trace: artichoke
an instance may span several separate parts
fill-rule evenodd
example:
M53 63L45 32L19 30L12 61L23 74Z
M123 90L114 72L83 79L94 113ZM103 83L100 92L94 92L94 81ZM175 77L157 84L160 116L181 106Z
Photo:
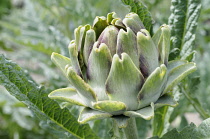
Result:
M75 40L71 41L68 47L70 56L70 58L61 55L57 53L53 53L51 59L61 70L68 79L72 87L57 89L49 94L49 98L84 107L80 114L78 121L83 124L91 120L106 118L113 118L119 123L119 127L126 126L126 120L130 117L141 117L148 120L152 118L154 114L154 110L165 105L172 106L176 106L177 104L170 92L173 87L181 80L189 74L196 70L195 63L179 60L168 61L170 45L170 27L163 24L151 38L150 34L145 28L138 15L134 13L127 14L124 19L118 18L115 13L108 13L107 18L103 17L96 17L92 26L88 25L77 27L74 32Z

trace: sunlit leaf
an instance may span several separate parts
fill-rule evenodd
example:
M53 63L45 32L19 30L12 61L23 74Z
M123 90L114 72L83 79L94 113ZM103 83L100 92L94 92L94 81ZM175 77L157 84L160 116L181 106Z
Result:
M88 125L80 125L77 121L75 117L65 108L64 109L60 109L59 105L54 101L47 97L49 92L45 88L41 87L40 87L29 77L27 75L18 65L8 60L2 55L0 57L0 84L4 86L10 93L11 94L21 101L23 101L40 119L54 123L54 128L59 128L56 126L59 126L63 128L63 134L66 133L70 133L79 138L99 138L93 132Z

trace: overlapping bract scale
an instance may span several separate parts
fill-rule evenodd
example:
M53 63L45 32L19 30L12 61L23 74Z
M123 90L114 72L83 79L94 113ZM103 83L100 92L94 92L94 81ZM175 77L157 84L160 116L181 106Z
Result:
M91 120L113 117L120 125L126 125L126 122L129 117L141 117L148 120L152 118L154 114L154 110L165 105L170 106L176 106L177 104L169 93L176 84L189 74L196 70L196 66L195 63L180 60L168 61L168 58L170 46L170 27L166 25L162 25L153 36L145 29L143 24L137 14L133 13L127 14L124 19L119 19L115 13L110 13L105 17L96 17L91 27L90 25L80 26L74 30L75 38L69 45L69 58L56 53L52 53L52 61L58 66L74 88L65 88L56 90L50 93L49 97L53 99L85 107L81 113L78 120L81 123L85 123Z

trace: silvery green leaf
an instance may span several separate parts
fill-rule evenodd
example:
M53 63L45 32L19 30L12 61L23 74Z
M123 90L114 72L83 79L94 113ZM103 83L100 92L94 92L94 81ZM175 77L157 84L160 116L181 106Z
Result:
M92 29L91 29L87 31L86 34L84 45L83 54L84 61L87 67L87 65L89 56L92 50L94 44L96 40L96 35L94 30Z
M74 32L75 38L76 51L82 52L84 47L84 40L86 36L86 32L91 29L91 26L90 25L86 25L84 26L80 26L77 28L76 28Z
M71 60L68 58L64 56L57 53L53 52L51 56L51 59L56 66L62 71L65 76L66 76L66 74L65 69L66 65L71 65Z
M187 61L185 60L171 60L173 61L169 61L167 68L168 72L177 67L187 63Z
M118 34L117 43L117 54L120 55L124 52L128 54L132 60L133 62L136 66L137 67L139 67L139 58L137 46L137 41L136 36L132 30L128 27L126 32L122 29L121 28Z
M138 106L137 95L143 83L144 79L141 73L134 64L131 59L126 53L122 53L121 55L121 59L117 54L114 55L110 72L106 82L106 90L108 94L110 100L116 101L120 101L126 104L127 110L133 110L137 109Z
M178 105L178 104L171 95L166 94L162 96L155 102L154 107L155 105L155 109L159 108L163 106L169 106L174 107Z
M91 53L88 62L87 73L87 77L89 81L90 82L88 82L93 89L96 93L98 98L98 100L107 100L108 98L108 97L105 91L105 83L109 73L111 66L112 59L111 54L106 44L102 43L98 48L95 44L94 46Z
M102 112L95 110L94 110L90 108L85 107L81 112L79 116L78 121L80 124L84 124L89 121L94 120L102 119L106 118L110 118L112 115L108 113Z
M156 68L146 80L142 87L142 88L138 95L139 104L138 108L142 108L149 105L152 102L156 102L160 96L163 90L163 86L164 87L167 80L167 69L165 65L163 63L160 67Z
M122 20L120 18L116 18L112 20L111 24L119 28L123 28L126 29L125 25L124 25Z
M78 55L77 46L75 42L73 41L71 41L68 47L69 51L69 55L71 60L71 66L76 72L79 76L82 76L82 73L78 59Z
M124 112L124 116L125 115L129 117L140 117L144 119L149 120L154 116L154 104L151 104L151 106L148 106L140 109L136 111L128 111Z
M114 115L120 114L124 111L126 110L126 104L122 102L118 101L113 101L107 100L105 101L98 101L94 103L93 102L93 107L96 109L110 113Z
M95 93L91 87L79 76L76 73L70 66L68 69L67 67L67 75L69 80L74 87L75 87L78 92L78 93L83 100L88 100L85 103L86 105L91 106L91 102L93 102L97 101L97 98Z
M152 38L159 51L160 55L160 64L164 64L166 65L168 64L168 60L170 45L170 31L169 26L168 26L164 24L164 25L161 26L155 34L154 34Z
M158 66L159 68L159 64L158 57L159 57L158 50L153 41L148 31L144 29L141 29L141 32L138 32L137 35L137 46L140 57L140 67L142 74L147 78Z
M145 28L142 22L137 14L133 13L128 13L130 14L127 14L123 20L123 24L127 27L129 27L136 35L139 30L140 32L140 30Z
M60 88L62 89L58 89L51 92L48 96L50 98L56 100L58 100L71 103L77 105L88 107L84 102L84 100L82 100L75 89L71 88Z
M82 39L79 39L83 36L80 36L80 29L83 27L81 25L75 29L74 32L75 42L76 48L75 48L77 52L78 50L78 46L81 45L81 41L80 40Z
M162 95L166 93L171 89L179 82L184 78L190 74L191 73L195 71L196 71L197 67L196 69L196 64L191 62L188 63L184 64L183 64L172 69L169 73L168 81L165 88L164 93L163 91Z

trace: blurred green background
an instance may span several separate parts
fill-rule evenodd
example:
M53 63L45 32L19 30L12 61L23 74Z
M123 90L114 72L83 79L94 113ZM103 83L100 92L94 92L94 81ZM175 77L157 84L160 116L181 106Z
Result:
M71 39L73 39L74 30L78 25L91 24L96 16L106 16L107 13L114 11L121 17L125 16L125 14L129 12L129 7L124 6L120 0L107 0L105 1L99 0L21 0L0 0L0 54L2 54L16 62L29 73L36 82L45 86L51 90L67 86L67 81L59 72L52 63L50 59L51 52L57 52L68 56L67 46ZM0 86L0 139L6 139L13 138L30 139L37 138L41 139L52 138L56 138L55 134L51 130L46 121L41 121L32 115L34 114L23 104L10 95L4 88ZM192 92L192 96L198 99L204 109L210 114L210 63L209 65L210 56L210 0L203 0L201 5L203 5L197 30L196 41L196 62L199 70L194 74L200 76L200 83L197 88L197 89ZM153 18L154 27L154 31L161 25L168 22L168 18L170 15L170 9L171 1L167 0L142 0L149 10ZM178 117L182 120L182 124L187 125L190 121L187 114L191 113L196 114L195 110L182 94L180 101L180 104L186 106L181 108L180 115L174 114L171 122ZM198 116L198 121L203 118Z

